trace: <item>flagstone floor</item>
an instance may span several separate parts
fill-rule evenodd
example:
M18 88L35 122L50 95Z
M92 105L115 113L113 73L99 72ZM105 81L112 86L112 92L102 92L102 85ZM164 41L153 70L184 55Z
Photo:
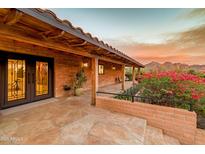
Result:
M6 115L0 115L0 144L142 144L144 129L145 121L141 119L134 117L117 113L112 113L108 111L100 109L94 107L89 105L90 101L88 93L83 96L77 97L61 98L57 99L55 98L47 100L51 102L26 110Z
M90 92L86 92L84 95L77 97L71 97L53 98L33 103L2 111L0 111L0 144L72 144L121 144L160 144L165 142L155 141L162 132L152 128L146 129L146 120L124 114L116 113L94 107L90 105L91 99Z

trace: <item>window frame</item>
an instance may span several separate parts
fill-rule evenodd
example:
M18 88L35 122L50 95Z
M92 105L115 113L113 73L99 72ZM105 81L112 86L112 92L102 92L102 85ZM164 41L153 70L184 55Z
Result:
M104 71L105 69L103 64L99 64L98 67L98 75L104 75ZM102 72L100 72L100 67L102 68ZM101 66L102 66L103 67L101 67Z

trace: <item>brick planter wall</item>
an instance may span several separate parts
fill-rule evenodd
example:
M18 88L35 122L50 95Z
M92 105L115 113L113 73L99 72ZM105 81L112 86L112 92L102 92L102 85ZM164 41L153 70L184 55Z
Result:
M196 131L195 144L204 145L205 143L205 130L203 129L197 129Z
M124 113L139 117L146 119L149 125L162 129L165 134L172 136L178 139L181 143L186 144L194 144L195 142L196 126L196 113L194 112L190 112L186 110L156 105L141 103L138 102L132 103L128 101L109 98L98 96L96 102L96 106L105 109L113 111L118 112Z

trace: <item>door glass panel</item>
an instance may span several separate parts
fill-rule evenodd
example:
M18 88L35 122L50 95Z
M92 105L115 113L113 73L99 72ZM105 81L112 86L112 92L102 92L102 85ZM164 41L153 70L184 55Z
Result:
M25 75L26 67L25 60L8 59L8 101L12 101L22 99L26 98L25 97Z
M36 64L36 96L48 94L48 63L46 62L41 62L37 61Z

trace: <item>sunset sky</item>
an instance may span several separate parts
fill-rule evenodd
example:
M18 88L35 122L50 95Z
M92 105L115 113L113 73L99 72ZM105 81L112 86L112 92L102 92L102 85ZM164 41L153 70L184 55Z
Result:
M86 32L88 32L130 56L134 58L138 61L144 64L154 61L162 63L166 61L190 64L205 64L205 9L50 9L55 12L59 18L68 20L72 22L74 26L81 27Z

